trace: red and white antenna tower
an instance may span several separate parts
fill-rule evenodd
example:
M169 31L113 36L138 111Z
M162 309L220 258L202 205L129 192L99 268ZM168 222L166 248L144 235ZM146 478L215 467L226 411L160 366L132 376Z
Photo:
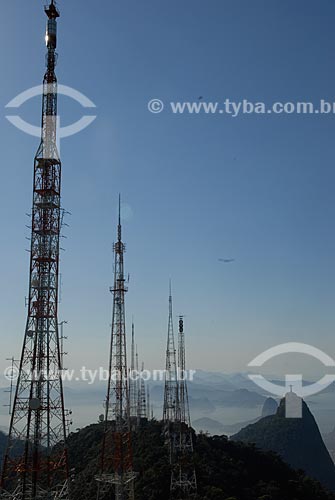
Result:
M96 476L98 487L97 500L103 499L108 497L117 500L134 500L134 481L137 475L133 471L133 463L130 420L130 410L126 345L125 316L125 294L127 290L124 274L124 258L125 246L122 241L121 226L121 202L119 197L119 210L118 239L114 246L115 259L114 286L111 290L113 294L113 307L108 386L105 409L105 427L102 445L100 474Z
M61 163L56 145L57 119L57 80L55 76L57 36L57 20L59 13L53 1L44 9L48 18L46 35L47 55L47 68L44 79L42 126L41 142L34 160L34 173L29 283L28 315L9 431L8 446L4 456L0 486L1 490L0 498L15 500L68 500L68 466L67 451L65 443L67 430L67 415L64 408L63 389L61 375L62 366L58 325L59 260L61 221ZM17 455L18 449L15 445L19 440L24 450Z

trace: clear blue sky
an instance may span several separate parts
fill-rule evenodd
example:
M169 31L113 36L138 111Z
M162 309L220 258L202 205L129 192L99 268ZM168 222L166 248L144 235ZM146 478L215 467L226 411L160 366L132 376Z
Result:
M295 341L309 342L335 356L334 327L334 191L335 116L241 116L235 119L222 116L176 116L166 112L155 116L146 110L149 99L193 101L200 95L211 101L248 99L258 101L335 100L334 37L335 6L333 0L210 0L80 1L60 0L58 82L78 89L96 103L98 117L90 128L62 142L63 206L72 213L63 246L61 269L63 277L61 319L68 319L70 366L105 364L108 343L111 297L107 289L112 282L112 246L115 236L117 196L121 191L127 214L123 224L124 240L127 244L126 267L131 276L127 298L128 321L135 315L141 354L149 367L161 367L164 363L169 276L173 279L175 314L185 313L191 367L226 371L245 370L248 362L262 351L280 342ZM20 92L41 83L44 71L44 39L45 19L42 0L5 0L2 4L0 39L1 76L0 95L1 177L0 190L1 262L0 314L1 358L20 352L25 322L24 298L28 287L28 220L24 214L30 210L33 158L39 141L15 129L6 119L5 105ZM83 116L81 106L63 96L58 106L63 124L69 124ZM35 98L21 108L21 117L39 125L41 101ZM217 260L223 256L237 259L227 266Z

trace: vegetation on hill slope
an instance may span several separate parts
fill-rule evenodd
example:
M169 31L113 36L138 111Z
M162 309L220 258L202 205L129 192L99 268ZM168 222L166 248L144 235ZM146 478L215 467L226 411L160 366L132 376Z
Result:
M210 437L204 434L194 436L195 452L195 465L197 470L199 493L198 500L335 500L335 495L325 491L320 484L304 476L302 472L294 471L276 455L258 450L252 445L247 445L230 441L224 436L216 436ZM134 469L139 473L136 483L136 500L169 500L169 489L170 473L167 461L167 455L162 434L162 424L152 420L133 435L134 459ZM103 429L101 424L95 424L69 436L69 455L71 467L76 468L76 474L72 483L73 498L88 500L95 498L96 487L94 476L98 470L100 445Z

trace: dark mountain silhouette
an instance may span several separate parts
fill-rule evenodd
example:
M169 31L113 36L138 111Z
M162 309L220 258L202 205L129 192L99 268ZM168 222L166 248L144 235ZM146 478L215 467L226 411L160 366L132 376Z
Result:
M278 409L278 404L276 400L270 397L265 400L262 411L262 417L265 417L270 416L276 414L276 413Z
M302 418L285 418L285 399L283 399L275 415L269 416L262 419L256 423L245 428L231 438L235 441L239 441L247 443L253 443L260 449L273 451L277 453L289 464L294 468L304 470L306 474L318 480L325 486L335 492L335 466L322 439L319 429L313 416L305 402L302 402Z
M335 462L335 427L330 433L326 434L323 436L324 442L334 462Z

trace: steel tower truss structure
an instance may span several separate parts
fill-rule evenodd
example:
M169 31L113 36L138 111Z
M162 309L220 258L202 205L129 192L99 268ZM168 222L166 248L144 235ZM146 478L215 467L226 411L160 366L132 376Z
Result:
M173 422L179 421L179 396L178 391L177 368L177 364L175 343L173 325L173 311L172 300L171 283L170 283L169 306L168 331L167 341L166 358L165 384L164 397L163 420L168 428Z
M197 482L193 459L193 441L190 414L187 383L185 338L184 327L184 319L180 315L179 320L178 353L178 358L179 378L178 383L180 411L179 415L180 419L177 426L178 431L177 440L175 447L175 456L172 464L171 487L171 497L174 499L190 499L195 498L197 491Z
M147 415L147 419L150 420L151 418L151 412L150 395L150 389L149 385L147 385L146 400L147 409L146 411Z
M177 358L174 335L173 322L173 310L172 301L171 282L170 282L169 305L168 332L167 341L166 358L165 381L164 398L163 417L165 440L168 447L169 455L169 460L171 471L171 478L170 489L171 499L175 488L175 470L179 443L180 413L179 391L177 373Z
M146 391L146 387L145 382L143 376L144 368L144 364L142 361L142 367L140 376L140 380L138 394L138 421L140 424L144 420L148 418L147 415L147 406Z
M58 327L59 246L61 226L61 164L56 143L57 121L57 80L55 76L57 36L57 19L59 15L53 0L45 10L48 19L46 35L47 55L47 68L44 79L42 126L42 137L34 162L34 176L31 239L28 314L10 425L8 445L3 462L0 498L16 500L68 500L68 466L66 445L67 417L64 407L63 391L61 373L62 368ZM18 453L20 447L24 450Z
M125 246L122 241L121 228L120 199L119 200L118 242L114 245L115 260L114 287L110 289L113 294L113 308L109 368L109 378L105 409L105 428L102 445L100 474L96 476L98 484L97 500L114 498L118 500L134 500L134 481L137 475L133 471L130 420L130 412L126 344L125 317L125 294L127 290L124 275L124 258Z
M131 354L131 368L130 372L131 376L129 382L130 416L133 422L137 419L138 407L138 382L137 378L138 374L135 367L135 335L134 322L132 322L132 331Z

